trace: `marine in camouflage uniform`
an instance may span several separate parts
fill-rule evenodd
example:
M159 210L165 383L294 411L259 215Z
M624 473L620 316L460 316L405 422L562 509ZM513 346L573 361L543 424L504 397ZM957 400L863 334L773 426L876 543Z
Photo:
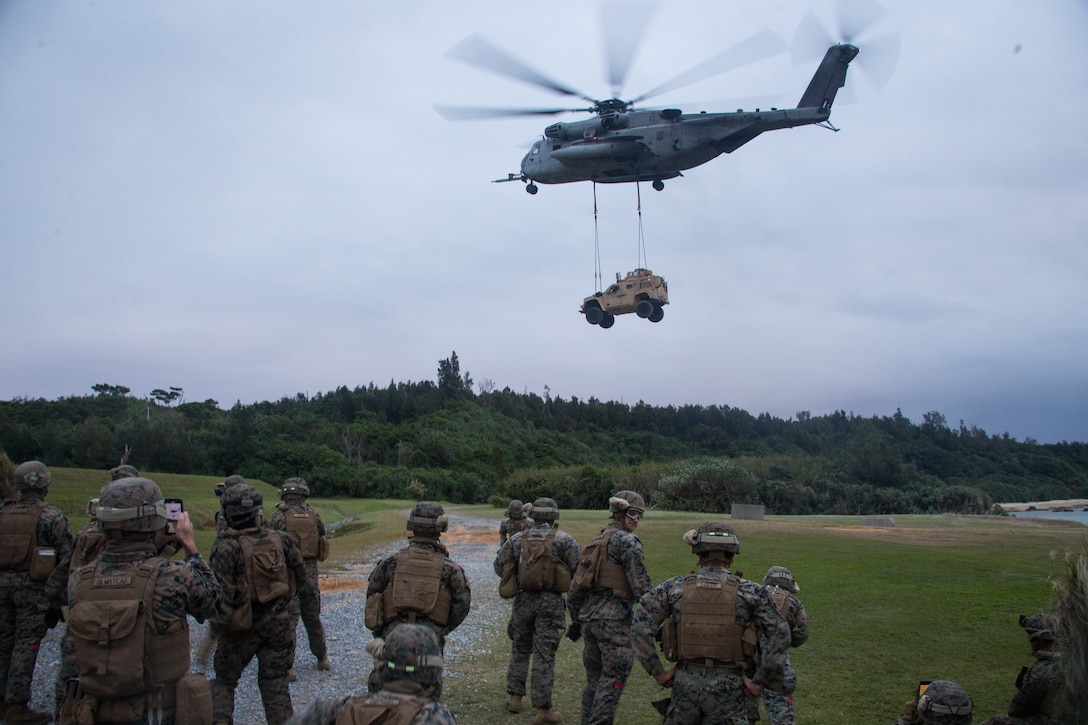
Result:
M97 519L98 497L89 499L86 512L90 520L75 534L73 552L69 567L69 576L83 566L96 561L106 545L108 538L100 528ZM60 662L55 683L55 718L59 718L60 709L65 695L66 683L78 677L78 666L76 660L74 638L66 625L60 644ZM139 477L139 471L131 465L122 464L110 470L111 481L127 478Z
M634 655L631 640L631 623L634 604L653 586L644 563L642 543L634 533L645 510L645 500L634 491L621 491L609 499L609 510L613 518L600 535L607 536L606 562L622 568L630 598L623 598L611 587L579 588L573 585L568 596L568 606L573 621L567 636L575 641L584 634L585 639L582 658L586 671L586 680L581 699L581 725L610 725L614 721L620 698L632 668Z
M1000 716L989 719L982 725L1061 725L1075 721L1075 714L1066 697L1066 689L1062 662L1057 647L1058 621L1051 615L1037 614L1029 617L1022 614L1019 620L1027 635L1035 661L1031 666L1022 668L1016 680L1017 691L1009 703L1007 716Z
M257 681L268 725L282 725L293 713L287 678L288 670L293 667L295 635L288 611L291 593L275 597L264 603L257 601L257 593L251 593L252 623L249 629L231 632L227 626L244 594L248 562L240 539L247 537L260 546L269 537L278 542L293 588L307 586L305 562L293 538L283 532L267 529L260 524L263 499L257 489L248 484L236 484L227 488L221 497L222 509L230 527L216 539L210 558L211 568L223 589L222 615L215 620L217 645L213 661L216 677L212 684L215 723L233 723L235 690L243 671L255 655L258 660Z
M41 723L50 721L52 715L29 710L32 682L40 644L47 631L58 623L62 604L67 599L66 584L73 543L73 535L67 520L59 508L44 502L52 476L40 461L27 461L16 467L13 476L13 485L19 496L17 500L7 500L0 504L0 555L5 563L0 566L0 710L8 723ZM35 545L41 551L53 550L52 569L42 581L31 581L30 568ZM33 537L21 537L16 532L23 529L15 521L34 516Z
M672 688L671 703L663 720L666 725L694 725L700 723L746 723L746 697L759 697L766 686L782 687L785 663L790 644L789 626L779 614L766 589L759 584L738 577L729 571L734 555L739 553L740 544L730 527L721 522L708 522L684 535L684 540L700 559L697 573L668 579L642 597L633 624L633 640L638 659L649 674L661 685ZM685 588L703 593L716 589L727 591L735 584L733 623L724 622L724 617L716 614L716 622L732 625L731 630L703 632L696 623L697 605L689 602L689 622L696 626L685 638ZM677 666L665 671L653 640L669 617L674 622L678 638L673 655L678 659ZM748 658L755 655L756 637L751 635L749 655L744 640L750 627L763 639L764 648L760 662L751 678L744 674ZM707 647L707 642L720 642L714 657ZM691 654L695 650L705 653L698 658Z
M305 562L307 577L307 587L302 587L290 603L289 609L292 631L296 631L301 616L307 634L310 651L318 659L318 670L331 670L324 628L321 619L321 605L318 562L328 556L328 543L325 526L318 512L304 500L310 495L306 480L296 477L284 480L280 490L280 502L270 517L267 526L272 529L289 532L288 516L302 517L308 525L315 527L317 540L311 543L302 542L298 535L292 534L299 546Z
M894 725L970 725L973 720L973 703L962 688L954 682L943 680L936 680L929 683L924 693L905 704L903 714L895 721Z
M493 563L494 572L501 577L508 566L519 567L527 540L551 540L550 555L552 571L556 572L560 565L565 568L565 586L556 585L554 572L550 588L530 590L520 586L513 600L513 608L507 631L512 643L511 659L508 666L506 690L510 696L506 706L510 712L520 712L532 657L532 678L531 703L539 711L534 723L560 722L562 717L551 710L554 681L555 655L566 627L566 610L563 593L579 563L580 547L573 537L558 529L559 510L555 500L541 497L533 503L533 524L529 530L516 533L503 544Z
M771 566L764 578L763 584L767 589L775 606L790 627L791 649L802 645L808 640L808 617L803 605L797 597L800 589L789 569L781 566ZM796 674L790 664L789 654L787 654L784 670L783 688L764 687L762 699L767 711L771 725L794 725L795 719L792 694L796 686ZM749 698L747 705L749 724L759 721L759 699ZM751 665L758 665L758 657ZM760 651L763 645L761 640Z
M224 481L217 483L214 491L216 496L220 499L226 489L233 485L245 483L245 479L240 475L235 474L227 477ZM215 526L217 535L223 534L229 527L221 507L215 514Z
M383 638L397 625L403 623L417 623L430 627L438 636L441 649L444 653L445 636L459 626L467 616L471 607L471 589L463 568L449 557L447 548L440 542L440 535L447 529L448 521L441 505L435 502L419 502L413 508L408 518L409 546L382 560L375 566L368 579L366 611L366 624L375 638ZM444 557L441 568L439 587L449 593L449 609L445 614L445 624L416 611L391 612L388 603L377 605L395 593L398 558L412 554L433 554L437 552ZM380 684L377 667L368 680L369 689L375 692ZM386 611L392 613L386 618Z
M441 689L442 657L437 635L430 628L416 624L400 624L393 629L386 640L373 639L367 646L381 666L381 688L370 695L347 696L332 700L320 700L288 720L288 725L335 725L341 717L344 722L409 722L413 725L455 725L456 719L453 714L438 698ZM399 719L397 715L407 715L415 711L410 721ZM382 719L390 716L390 710L395 713L391 719Z
M100 528L107 538L106 546L95 562L88 563L73 572L69 580L69 607L73 621L77 615L81 591L100 577L114 578L135 577L142 566L154 557L160 559L152 594L151 626L156 634L165 635L183 628L188 632L188 615L201 622L218 615L223 593L209 566L199 553L188 514L183 512L176 523L176 539L186 553L184 561L171 561L161 556L157 535L167 526L162 490L153 480L136 476L116 479L102 489L97 515ZM161 707L161 725L174 725L175 711L168 698L166 706ZM67 686L68 697L78 701L76 682L74 678ZM74 677L79 675L78 664ZM104 698L99 698L100 709ZM140 722L148 723L147 716Z
M526 516L524 504L519 500L515 499L510 501L507 512L507 517L503 519L500 525L500 547L515 533L526 530L532 525L532 520Z

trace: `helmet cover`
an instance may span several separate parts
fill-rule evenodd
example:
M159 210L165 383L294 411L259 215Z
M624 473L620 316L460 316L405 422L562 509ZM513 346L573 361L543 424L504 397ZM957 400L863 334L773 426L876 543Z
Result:
M100 529L104 531L112 530L134 532L155 532L165 527L167 523L163 493L157 483L150 479L141 477L128 477L112 481L102 488L98 501L96 517Z
M404 623L397 626L386 635L379 662L382 668L381 678L385 681L400 679L408 679L425 685L438 684L441 679L443 664L442 653L437 634L425 625Z
M416 504L411 511L406 528L413 533L428 535L437 535L447 530L448 526L448 519L442 506L438 502L424 501Z
M552 498L543 497L535 500L532 505L533 518L535 521L552 522L559 518L559 509L557 504Z
M310 491L306 482L302 477L293 477L285 480L281 486L279 492L279 496L281 500L288 495L299 495L305 498L310 496Z
M140 475L139 471L134 467L128 464L122 464L110 469L110 475L111 481L124 478L139 477Z
M626 490L622 490L609 498L609 512L613 514L633 510L641 514L645 512L645 502L642 496L634 491Z
M730 526L721 522L707 522L694 529L690 530L683 535L684 542L692 546L692 552L696 554L702 554L714 551L719 551L734 555L739 554L740 550L739 540Z
M966 725L972 721L973 704L962 687L953 682L944 680L935 680L928 685L925 691L918 700L917 713L925 725Z
M228 486L219 500L224 514L229 520L240 521L255 515L261 511L263 504L263 497L255 487L249 484L243 483Z
M800 589L789 569L781 566L771 566L767 572L762 583L766 586L777 586L787 591L794 593L799 593Z
M51 481L51 475L47 467L39 461L33 460L19 464L15 469L13 475L13 487L17 490L47 490Z

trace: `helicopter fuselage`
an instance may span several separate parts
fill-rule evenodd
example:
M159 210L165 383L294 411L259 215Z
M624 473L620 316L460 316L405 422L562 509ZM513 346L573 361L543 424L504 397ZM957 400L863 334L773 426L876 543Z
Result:
M724 153L729 153L766 131L827 121L829 108L779 109L717 113L683 114L680 110L635 111L549 126L543 138L534 144L521 162L521 178L546 185L589 180L607 183L670 179L679 176L682 171L701 165Z

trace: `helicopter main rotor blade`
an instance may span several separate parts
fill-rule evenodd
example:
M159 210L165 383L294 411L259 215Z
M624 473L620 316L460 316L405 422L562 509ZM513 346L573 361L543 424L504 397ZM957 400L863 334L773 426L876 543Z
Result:
M555 115L567 112L585 111L590 109L553 108L543 109L524 109L477 107L434 105L433 108L445 119L449 121L461 121L482 120L502 118L542 116Z
M578 97L591 102L596 101L577 90L568 87L538 72L478 35L470 35L446 52L451 57L486 70L522 81L560 94Z
M699 81L787 51L788 47L782 38L770 30L765 30L733 46L705 61L646 92L630 102L632 104Z
M610 2L601 5L601 19L605 42L605 58L608 71L608 80L613 98L619 96L639 46L651 19L658 7L658 3L654 2L624 3Z

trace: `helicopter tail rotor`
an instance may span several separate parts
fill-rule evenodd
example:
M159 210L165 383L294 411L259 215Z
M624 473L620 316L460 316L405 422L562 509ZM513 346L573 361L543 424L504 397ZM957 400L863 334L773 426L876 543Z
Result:
M826 53L829 47L842 44L848 44L860 50L856 67L866 79L867 85L876 90L884 87L893 75L898 63L900 51L900 39L897 33L879 35L879 26L888 13L882 5L874 0L836 0L834 30L830 32L814 13L807 14L796 29L791 47L791 58L794 64L808 63ZM877 35L872 32L876 27Z

